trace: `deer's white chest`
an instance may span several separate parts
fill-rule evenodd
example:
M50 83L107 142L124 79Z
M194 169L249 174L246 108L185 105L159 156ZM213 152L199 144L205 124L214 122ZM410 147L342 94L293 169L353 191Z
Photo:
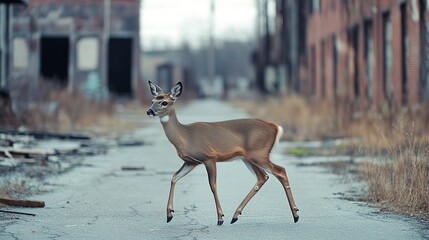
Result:
M169 120L169 116L167 115L163 116L160 116L160 121L164 123L168 122Z

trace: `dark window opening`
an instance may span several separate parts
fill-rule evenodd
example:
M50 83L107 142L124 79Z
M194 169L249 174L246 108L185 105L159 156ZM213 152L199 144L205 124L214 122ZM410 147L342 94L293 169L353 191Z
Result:
M110 38L109 41L108 73L108 83L109 91L114 94L128 97L132 97L132 89L131 85L132 75L132 38Z
M352 48L352 55L353 67L352 71L353 75L353 83L355 100L359 102L360 92L359 74L358 67L359 67L358 62L359 45L358 44L358 36L359 34L357 25L348 32L348 36L349 44Z
M332 65L333 69L333 85L334 97L336 100L337 96L337 85L338 85L337 81L338 77L337 78L338 59L338 55L337 42L336 44L337 39L336 36L333 36L332 39L332 52L333 60Z
M406 106L408 99L408 66L407 62L409 50L408 47L408 39L407 20L406 3L402 3L400 7L401 17L401 66L402 72L401 70L402 78L401 82L402 84L402 104Z
M366 84L366 92L368 99L369 103L370 102L372 101L373 91L373 85L374 63L375 65L374 58L374 51L373 30L373 24L371 20L367 20L364 25L365 43L364 45L365 49L364 54L365 54Z
M427 27L426 19L427 9L427 1L420 0L419 17L420 41L420 47L421 51L420 58L420 94L419 92L420 101L429 101L429 58L428 54L429 46L429 39L428 35L429 33Z
M316 58L315 47L313 46L310 51L310 58L311 63L310 64L311 68L310 91L311 95L314 95L316 91L316 83L315 85L316 77Z
M383 87L384 95L387 99L390 102L393 96L393 87L391 83L392 56L392 27L391 23L390 14L391 13L387 12L383 14Z
M40 75L45 79L50 81L54 81L62 87L66 87L68 82L69 56L69 50L70 46L68 37L42 37L41 39L40 70Z
M321 68L321 95L323 99L325 96L325 44L326 46L325 40L322 40L321 45L321 56L320 60Z

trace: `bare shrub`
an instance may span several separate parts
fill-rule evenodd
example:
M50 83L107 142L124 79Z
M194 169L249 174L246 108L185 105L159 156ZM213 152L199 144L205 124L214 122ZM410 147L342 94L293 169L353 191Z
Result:
M369 192L368 193L369 200L382 203L390 209L408 213L415 215L421 215L429 212L429 144L427 139L419 137L415 134L414 125L408 128L402 127L397 129L395 142L383 137L389 144L386 152L381 150L371 154L372 160L365 163L361 168L361 172L368 185Z

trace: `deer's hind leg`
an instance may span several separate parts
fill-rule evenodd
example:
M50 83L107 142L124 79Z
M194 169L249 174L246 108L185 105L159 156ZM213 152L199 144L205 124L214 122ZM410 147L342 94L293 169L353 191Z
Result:
M288 201L294 220L295 224L299 219L298 213L299 209L297 207L293 197L286 171L284 167L277 165L271 162L268 157L267 157L265 161L259 161L254 163L263 169L271 173L279 180L283 187L287 197Z
M240 204L235 212L235 213L231 221L231 224L235 223L238 219L238 215L241 215L244 208L253 197L258 192L268 179L268 176L265 171L261 169L257 166L245 160L243 160L243 161L251 172L257 177L257 182Z

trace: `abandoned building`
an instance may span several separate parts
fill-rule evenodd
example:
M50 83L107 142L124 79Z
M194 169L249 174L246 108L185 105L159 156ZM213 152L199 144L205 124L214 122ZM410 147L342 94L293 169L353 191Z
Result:
M24 88L28 95L42 87L49 85L72 91L79 90L87 96L96 99L103 99L109 96L132 96L137 94L140 84L140 72L139 9L141 4L139 0L30 0L26 6L18 5L10 5L9 23L10 29L8 38L10 39L7 72L2 84L8 88L13 95L20 94Z
M6 77L8 74L8 68L9 70L8 64L9 64L8 60L10 53L9 49L10 41L10 17L12 5L24 5L28 4L28 0L0 0L0 89L6 87Z
M259 80L263 84L274 82L275 90L298 92L316 99L347 100L358 106L378 106L387 102L397 107L417 105L429 101L429 27L429 13L428 0L313 0L297 1L291 0L261 0L258 17L259 33L259 47L257 51L256 68Z

